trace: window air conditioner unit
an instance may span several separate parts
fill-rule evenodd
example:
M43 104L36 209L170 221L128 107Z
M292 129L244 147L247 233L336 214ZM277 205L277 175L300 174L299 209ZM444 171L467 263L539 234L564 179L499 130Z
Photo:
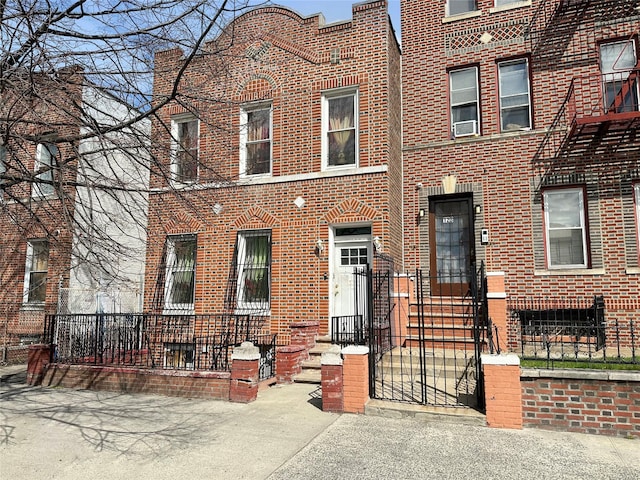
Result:
M475 120L466 121L454 122L453 127L453 134L454 138L469 136L478 135L478 122Z

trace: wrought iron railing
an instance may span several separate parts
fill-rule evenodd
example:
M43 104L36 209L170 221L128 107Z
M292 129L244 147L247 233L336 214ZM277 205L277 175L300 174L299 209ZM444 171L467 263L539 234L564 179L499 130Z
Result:
M556 362L584 362L588 364L603 363L640 363L640 358L637 354L638 346L637 332L638 324L632 320L622 322L618 320L607 321L605 317L605 301L601 295L587 298L533 298L510 300L509 307L513 319L519 326L520 355L523 359L544 360L550 368Z
M53 360L60 363L106 365L123 365L167 369L228 371L231 366L231 356L234 347L246 341L251 341L261 349L261 379L274 375L276 335L263 333L264 316L222 314L218 315L173 315L117 314L69 315L58 314L46 316L44 335L47 342L54 345Z

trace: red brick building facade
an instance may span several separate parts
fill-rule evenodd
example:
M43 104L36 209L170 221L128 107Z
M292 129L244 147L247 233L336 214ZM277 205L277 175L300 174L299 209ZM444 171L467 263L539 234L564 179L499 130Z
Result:
M15 96L8 92L3 95L3 114L14 119L12 129L0 146L3 180L0 202L0 217L3 227L0 233L0 319L1 361L26 361L27 347L30 343L39 342L43 327L45 312L55 312L59 279L68 279L71 259L71 243L72 233L65 222L59 221L64 214L72 213L76 190L63 184L75 179L77 162L62 160L76 157L77 143L58 142L59 138L78 137L79 127L73 116L72 99L80 100L82 88L78 75L67 74L65 83L48 81L47 77L25 80L25 88L32 80L37 86L42 99L21 95L19 82L15 82L16 89ZM52 109L46 98L58 97L60 109ZM33 183L25 180L32 171ZM59 89L62 83L67 87L63 94ZM51 165L59 165L54 173L51 169Z
M565 298L604 296L608 322L627 322L640 313L639 284L638 216L640 144L637 135L640 118L638 101L639 41L637 1L519 0L444 1L408 0L402 2L404 215L405 268L421 268L444 277L443 284L457 282L482 261L489 272L505 272L505 292L510 303L526 297L544 297L563 302Z
M278 7L258 8L237 18L193 60L180 79L177 100L159 112L159 120L153 127L153 144L165 170L152 172L145 300L147 310L168 314L195 314L242 313L263 316L265 330L280 334L279 343L287 343L290 323L319 320L321 334L328 334L330 316L348 315L354 298L346 270L370 261L376 247L402 262L402 192L400 86L400 50L388 18L385 0L353 5L353 20L325 25L321 14L304 18L289 9ZM179 72L183 52L174 50L156 54L154 97L159 101L170 92Z

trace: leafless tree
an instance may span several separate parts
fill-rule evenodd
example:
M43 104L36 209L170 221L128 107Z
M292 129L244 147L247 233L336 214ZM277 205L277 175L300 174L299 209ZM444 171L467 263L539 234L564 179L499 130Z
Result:
M161 125L156 113L172 101L188 106L196 94L179 88L188 65L205 49L221 58L233 42L233 33L225 29L236 16L265 2L254 0L0 0L0 194L0 321L6 330L11 307L23 302L25 242L31 238L46 238L55 254L48 262L66 265L60 257L69 256L73 245L75 268L84 271L88 282L111 281L126 273L126 258L141 258L134 241L145 235L145 215L151 175L168 175L167 169L157 164L157 146L151 147L150 126L152 119L156 129L171 131L170 125ZM155 52L177 48L183 52L181 67L170 73L171 92L160 99L152 97ZM68 278L70 272L54 270L56 279L49 275L48 283ZM47 286L47 303L54 303L58 291ZM225 181L212 170L210 177Z

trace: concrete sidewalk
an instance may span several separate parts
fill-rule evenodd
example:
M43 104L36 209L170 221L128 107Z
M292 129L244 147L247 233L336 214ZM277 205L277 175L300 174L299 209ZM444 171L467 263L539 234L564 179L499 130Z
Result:
M0 479L107 479L132 478L177 479L403 479L446 478L636 479L640 478L640 441L533 430L509 431L469 425L429 422L417 419L328 414L320 410L311 385L276 386L261 392L257 401L248 405L214 401L190 400L153 396L28 387L15 376L0 384Z

